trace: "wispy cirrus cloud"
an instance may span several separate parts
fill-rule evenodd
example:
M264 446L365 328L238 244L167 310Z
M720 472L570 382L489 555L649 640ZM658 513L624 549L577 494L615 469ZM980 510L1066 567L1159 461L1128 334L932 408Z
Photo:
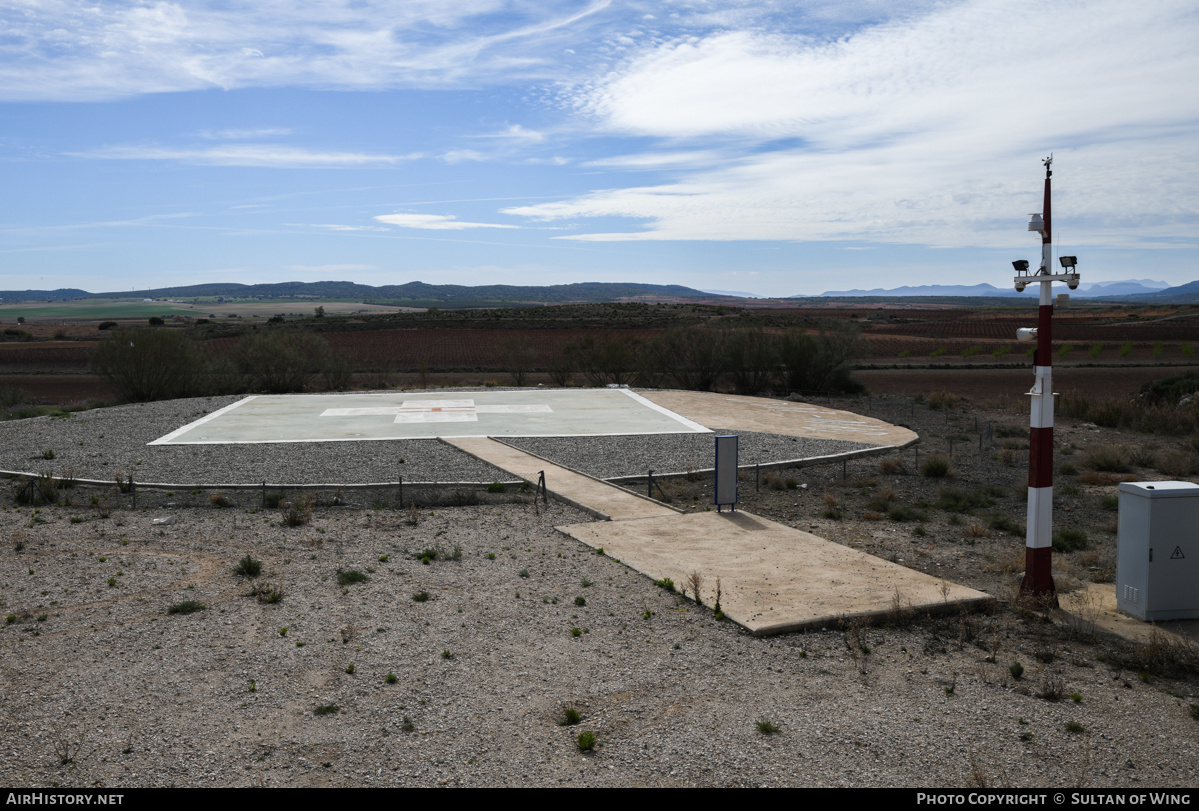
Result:
M510 224L481 223L460 221L451 215L417 214L393 214L376 216L375 220L399 227L433 230L458 230L478 228L492 228L513 229L518 227Z
M82 152L68 152L68 156L91 159L120 160L172 161L210 165L305 168L366 166L373 165L393 165L422 158L422 153L399 155L373 153L318 150L271 144L228 144L220 146L197 148L171 147L152 145L113 145Z
M382 0L337 0L316 4L269 0L218 2L199 0L159 0L138 4L84 4L67 0L46 0L36 3L5 1L5 36L0 42L0 99L92 100L161 92L219 88L290 86L333 88L438 87L516 74L552 76L551 55L561 50L561 38L583 36L612 0L462 0L450 4L436 0L407 0L401 4Z

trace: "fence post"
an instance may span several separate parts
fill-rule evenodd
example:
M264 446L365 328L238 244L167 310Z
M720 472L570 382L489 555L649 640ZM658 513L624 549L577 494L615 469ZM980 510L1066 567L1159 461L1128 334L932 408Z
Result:
M545 480L545 474L543 469L539 474L538 488L541 492L543 497L543 503L548 505L548 492Z
M755 492L760 492L760 461L755 464Z
M399 475L398 490L399 506L402 511L403 508L403 480L402 475Z
M919 449L918 445L914 445L915 457L915 467L917 472L919 472Z
M261 494L262 508L265 509L267 505L266 504L266 483L263 479L261 487Z
M847 459L842 459L843 467L843 481L847 480Z
M653 470L649 468L648 472L647 489L647 497L652 498L653 488Z
M134 510L137 506L137 496L136 485L131 475L129 481L130 490L132 494L132 504Z

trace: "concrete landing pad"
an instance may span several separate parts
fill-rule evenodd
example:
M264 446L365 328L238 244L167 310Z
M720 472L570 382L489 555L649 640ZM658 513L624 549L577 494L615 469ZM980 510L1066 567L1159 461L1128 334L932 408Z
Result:
M897 606L923 611L958 610L967 605L987 602L994 599L982 592L953 584L743 511L719 513L695 513L637 520L568 525L557 528L591 547L597 548L655 580L670 577L679 587L693 570L704 575L703 602L710 606L714 601L717 576L722 580L722 610L731 619L759 636L825 626L842 619L885 616Z
M870 417L820 406L810 403L755 397L685 391L664 390L638 392L646 399L678 415L710 427L735 429L823 439L840 439L886 446L904 447L919 438L915 432Z
M588 436L710 432L702 425L678 415L626 389L590 389L495 391L467 391L448 389L443 392L421 393L389 392L331 395L269 395L248 397L185 426L148 444L229 444L381 440L462 436Z

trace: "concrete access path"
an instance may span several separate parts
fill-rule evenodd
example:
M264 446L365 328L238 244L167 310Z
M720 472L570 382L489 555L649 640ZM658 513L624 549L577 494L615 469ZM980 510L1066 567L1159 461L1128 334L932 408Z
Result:
M885 617L896 610L943 611L992 600L988 594L945 581L742 511L684 513L653 500L545 460L487 437L443 438L443 441L534 484L544 470L547 490L557 498L606 520L556 527L564 533L615 558L654 580L670 577L679 586L685 585L692 572L699 572L704 581L700 596L709 607L715 600L716 578L721 580L723 614L758 636L825 626L842 619Z
M560 500L580 508L602 520L621 521L635 519L680 515L680 511L654 500L636 494L582 473L557 465L542 458L487 437L445 437L443 441L475 457L502 469L533 485L537 484L540 473L544 470L547 490Z

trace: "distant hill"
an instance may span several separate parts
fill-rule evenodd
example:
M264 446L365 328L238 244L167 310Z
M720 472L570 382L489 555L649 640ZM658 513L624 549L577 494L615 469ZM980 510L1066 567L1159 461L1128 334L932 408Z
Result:
M343 281L291 282L249 285L230 283L219 283L129 291L92 293L84 290L30 291L0 291L0 298L4 303L32 301L99 298L110 299L191 299L199 298L348 300L400 306L453 308L528 305L577 302L582 303L612 302L624 300L711 299L711 295L685 286L629 283L584 283L542 286L489 285L485 286L435 285L417 281L400 285L372 286Z
M0 291L0 304L20 303L28 301L52 301L83 298L93 296L89 292L84 290L63 288L50 291L27 290L23 291Z
M998 288L986 283L971 286L959 285L934 285L908 286L889 289L834 291L825 292L820 296L833 298L868 297L876 298L891 297L951 297L1026 298L1037 295L1036 285L1030 285L1025 293L1018 293L1012 288ZM1072 298L1085 299L1100 298L1118 300L1164 300L1160 297L1180 295L1185 296L1198 292L1191 289L1197 283L1171 288L1165 283L1146 279L1082 283L1077 290L1071 291L1062 285L1055 285L1054 293L1069 293ZM798 299L804 296L791 296Z

